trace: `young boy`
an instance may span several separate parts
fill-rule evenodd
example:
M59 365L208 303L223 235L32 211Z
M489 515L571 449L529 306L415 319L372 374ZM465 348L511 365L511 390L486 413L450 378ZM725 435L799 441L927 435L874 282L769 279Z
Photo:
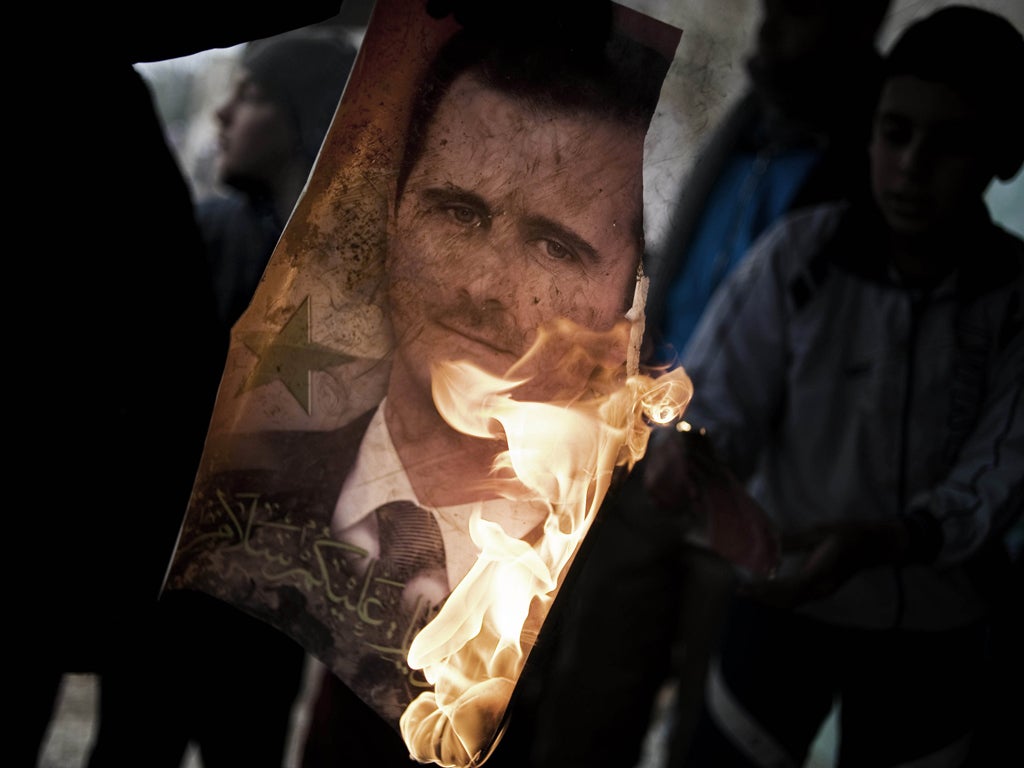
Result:
M685 419L699 429L778 527L783 546L783 563L772 579L747 583L736 598L708 679L705 716L697 729L687 766L800 766L835 699L840 701L840 765L963 765L986 698L981 682L991 670L986 651L993 598L1007 590L1006 530L1020 518L1024 497L1024 333L1024 243L991 222L982 197L992 178L1010 179L1021 166L1024 143L1022 104L1005 86L1024 70L1024 38L1003 18L979 9L950 5L908 28L887 56L870 146L871 199L818 206L793 214L755 244L749 257L718 293L682 358L696 392ZM669 489L684 493L679 465L665 460L695 438L683 436L651 446L669 472L647 472L661 499Z

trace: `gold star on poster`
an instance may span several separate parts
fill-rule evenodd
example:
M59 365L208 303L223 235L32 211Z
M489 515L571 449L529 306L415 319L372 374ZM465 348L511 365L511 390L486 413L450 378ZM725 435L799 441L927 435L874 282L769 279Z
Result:
M310 385L312 372L322 370L353 360L351 356L311 341L309 299L307 296L278 333L249 332L243 335L243 343L258 357L258 362L242 384L239 393L252 390L275 381L280 381L308 414L310 410Z

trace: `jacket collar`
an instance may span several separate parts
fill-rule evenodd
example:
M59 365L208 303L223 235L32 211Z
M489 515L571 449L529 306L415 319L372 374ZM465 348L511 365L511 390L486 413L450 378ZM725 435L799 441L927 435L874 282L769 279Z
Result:
M986 294L1019 278L1024 264L1024 243L993 223L985 205L981 202L955 235L941 245L953 254L957 289L962 298L971 299ZM884 246L888 239L886 225L878 208L871 201L861 200L847 205L833 236L823 249L822 256L829 264L869 281L899 287L890 265L888 248Z

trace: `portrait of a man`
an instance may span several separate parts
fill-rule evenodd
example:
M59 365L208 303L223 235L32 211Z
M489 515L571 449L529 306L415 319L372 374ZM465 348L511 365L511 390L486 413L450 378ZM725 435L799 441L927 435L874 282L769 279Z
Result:
M515 591L494 574L493 561L509 557L535 576L541 564L555 572L540 592L552 593L572 556L552 557L550 537L560 526L551 501L517 468L510 425L458 401L460 389L496 384L499 401L563 406L585 400L624 378L644 241L643 174L645 136L672 53L650 42L667 36L655 21L610 3L576 25L524 34L525 25L461 24L430 18L419 1L388 0L379 4L334 125L290 228L301 233L282 240L249 312L236 328L213 424L165 588L202 590L268 622L296 639L395 728L414 699L446 684L408 659L416 635L441 614L474 615L466 606ZM405 56L430 62L408 79L409 103L388 116L394 135L360 119L376 91L388 93L389 71L366 72L367 63L399 35ZM527 596L520 605L525 653L544 619L545 599ZM469 727L486 746L515 683L514 670L487 716ZM589 504L607 487L607 471L585 465L578 470L594 485ZM456 652L468 631L459 626L430 636ZM358 238L370 245L338 266L331 260ZM360 195L372 201L351 204L380 216L354 216L344 203ZM344 171L333 160L341 137L360 137L341 153ZM495 536L511 555L488 555ZM386 150L370 158L368 134ZM558 433L542 446L558 454Z

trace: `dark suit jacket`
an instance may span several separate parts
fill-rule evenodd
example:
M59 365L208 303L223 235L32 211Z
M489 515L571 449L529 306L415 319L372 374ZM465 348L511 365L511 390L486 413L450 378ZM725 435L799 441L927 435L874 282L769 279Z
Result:
M428 686L404 661L412 635L436 614L437 608L410 616L400 611L401 585L380 577L365 550L330 536L331 519L341 487L355 461L362 438L373 414L372 410L334 431L277 431L237 435L209 445L167 581L167 589L194 589L209 593L273 625L295 639L397 728L398 719L410 701Z

